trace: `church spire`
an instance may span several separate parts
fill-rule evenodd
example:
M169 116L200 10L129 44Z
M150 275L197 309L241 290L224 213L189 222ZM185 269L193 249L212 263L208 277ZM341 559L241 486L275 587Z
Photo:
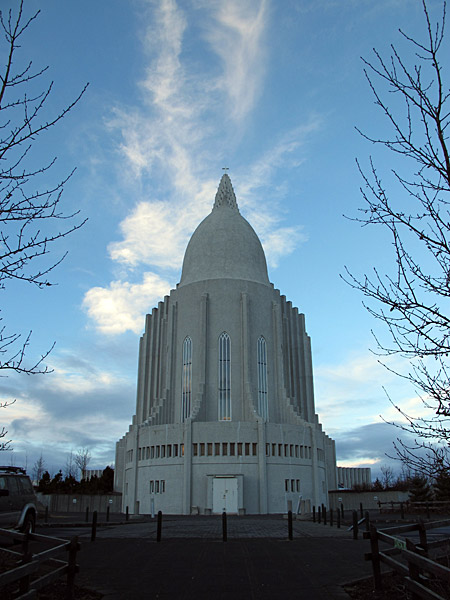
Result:
M238 210L236 198L232 185L231 181L227 173L224 173L221 179L215 198L213 209L224 206Z

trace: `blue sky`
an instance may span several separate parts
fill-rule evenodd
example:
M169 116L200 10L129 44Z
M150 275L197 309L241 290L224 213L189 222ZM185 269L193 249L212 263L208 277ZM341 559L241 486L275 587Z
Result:
M29 353L30 361L57 341L47 362L54 372L45 376L2 378L0 382L0 400L16 398L16 403L0 412L13 441L14 451L8 460L31 467L41 452L51 472L64 467L67 453L87 446L92 453L91 468L103 467L114 461L115 441L124 434L134 412L138 341L144 326L144 316L179 280L183 252L196 225L209 213L223 167L228 167L240 208L260 237L268 259L270 280L304 313L313 348L316 406L325 430L336 440L339 465L371 466L376 475L398 432L380 419L398 419L382 387L396 403L416 413L421 408L413 390L378 364L371 329L378 327L362 307L362 298L340 279L346 265L359 276L376 266L387 273L393 264L389 240L382 231L363 229L342 215L355 216L362 203L356 157L366 167L371 154L386 185L399 195L390 173L396 159L361 137L354 126L379 137L389 131L365 81L361 56L371 59L373 46L387 58L391 42L406 51L397 28L421 39L426 34L420 0L107 0L69 2L25 0L27 15L40 8L42 12L23 40L20 58L37 66L51 66L43 82L55 81L48 107L49 115L66 106L89 81L87 93L66 119L37 141L32 160L59 157L48 178L50 184L77 167L63 194L65 212L77 211L89 221L81 230L54 248L55 257L69 249L69 255L53 274L56 286L42 290L11 283L2 294L3 321L11 331L33 332ZM433 20L440 16L441 0L429 0ZM18 4L12 0L3 0L2 11ZM394 358L390 364L401 369L401 359Z

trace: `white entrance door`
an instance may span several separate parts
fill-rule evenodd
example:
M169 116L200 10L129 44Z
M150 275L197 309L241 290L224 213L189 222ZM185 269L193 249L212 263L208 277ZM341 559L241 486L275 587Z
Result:
M213 513L220 513L224 512L231 513L238 513L238 495L237 478L233 477L215 477L213 480Z

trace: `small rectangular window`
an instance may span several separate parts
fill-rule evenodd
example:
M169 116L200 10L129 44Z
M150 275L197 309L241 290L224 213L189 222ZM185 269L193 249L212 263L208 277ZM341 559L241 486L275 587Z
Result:
M304 458L304 447L302 444L300 447L300 457L303 458Z
M147 446L146 451L146 458L149 459L150 455L150 448L151 447Z
M212 443L208 443L207 446L207 454L208 456L212 456L213 454L213 445Z
M289 456L289 446L288 444L284 444L284 456L287 457Z
M299 445L295 445L295 457L298 458L299 458Z
M253 456L257 456L257 443L252 443L252 452Z
M173 456L176 457L178 456L178 444L174 444L173 447Z
M290 446L290 457L293 457L294 455L294 446L292 443Z
M250 455L250 443L245 443L245 455L248 456Z
M214 446L214 452L215 456L220 456L220 443L215 443Z
M276 444L274 443L272 443L272 456L276 456Z
M193 443L192 445L193 451L193 456L197 456L198 454L198 445L197 443Z
M309 457L310 460L312 457L312 448L310 447L308 447Z
M155 455L155 447L153 446L151 446L150 451L150 458L153 459L154 459Z
M156 459L160 458L160 447L158 444L156 447Z
M283 453L283 446L282 444L278 444L278 456L280 456L281 457Z
M200 448L200 455L203 456L205 455L205 443L201 443L199 444Z
M266 443L266 456L270 456L270 444L268 443Z
M289 490L289 481L287 478L285 481L285 491L288 492Z
M180 444L180 455L184 457L184 444Z
M153 494L154 492L154 482L152 479L150 482L150 493Z
M165 445L162 445L161 448L161 458L165 458L165 452L166 448Z
M237 442L237 454L238 456L242 456L243 444L239 442L238 444Z
M172 454L172 445L170 444L168 445L167 446L167 457L170 458L171 458Z
M164 493L165 491L165 480L161 480L160 489L161 493Z
M227 456L228 454L228 443L224 442L226 443L222 443L222 454L223 456Z
M298 478L296 481L296 491L299 492L300 492L300 481Z
M229 444L230 448L230 456L234 456L235 454L235 443L231 443Z
M291 491L294 492L295 490L295 480L293 479L291 479Z
M155 493L159 493L159 482L160 484L159 480L156 480L155 483Z

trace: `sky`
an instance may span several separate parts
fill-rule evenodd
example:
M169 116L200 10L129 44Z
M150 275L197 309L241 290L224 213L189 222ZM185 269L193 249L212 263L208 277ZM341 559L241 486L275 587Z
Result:
M384 149L365 140L355 128L379 137L391 133L365 79L361 57L372 61L374 47L387 59L392 42L409 57L411 51L397 29L423 40L426 33L420 0L80 0L70 2L25 0L26 16L42 11L24 35L16 65L49 66L39 84L43 88L55 81L46 108L48 116L58 114L89 83L86 93L64 120L35 141L29 159L33 164L58 158L41 182L42 188L63 179L75 166L77 170L65 186L61 204L66 214L80 211L74 222L89 219L81 229L53 246L52 257L68 256L52 273L53 286L42 289L11 282L1 291L3 324L11 331L33 334L26 354L30 364L56 342L46 362L52 372L46 375L1 377L0 402L17 400L0 411L0 423L6 427L14 450L0 459L31 470L40 454L51 473L64 469L69 452L88 447L93 469L114 463L115 443L127 430L135 409L138 342L144 328L144 317L179 281L184 249L197 224L210 212L224 167L228 168L240 209L259 235L266 253L270 279L306 316L307 330L312 339L316 408L325 431L335 439L339 466L371 466L374 478L384 465L400 466L388 457L399 430L385 422L401 417L389 400L416 415L423 410L414 390L380 364L372 331L381 336L386 334L362 306L362 297L341 279L346 267L358 277L376 268L388 273L394 263L390 242L384 231L362 227L351 219L363 205L360 188L363 184L355 159L367 170L370 155L391 194L401 194L390 172L398 161ZM428 0L433 21L439 19L442 0ZM17 9L17 0L1 0L2 13ZM405 368L400 357L390 359L391 368ZM5 61L5 47L0 45L1 69Z

